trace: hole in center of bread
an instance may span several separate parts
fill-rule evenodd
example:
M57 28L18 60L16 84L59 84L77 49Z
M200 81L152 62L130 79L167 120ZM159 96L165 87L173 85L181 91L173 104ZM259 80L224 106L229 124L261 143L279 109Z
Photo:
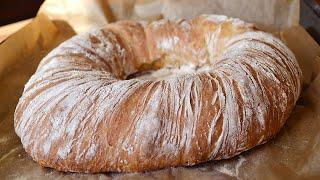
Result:
M190 74L194 75L195 74L205 72L212 70L212 66L208 65L202 66L196 66L193 64L187 64L176 67L172 66L167 66L157 69L151 69L143 70L130 74L126 77L127 81L129 79L135 79L154 80L161 80L170 78L174 78L187 75Z

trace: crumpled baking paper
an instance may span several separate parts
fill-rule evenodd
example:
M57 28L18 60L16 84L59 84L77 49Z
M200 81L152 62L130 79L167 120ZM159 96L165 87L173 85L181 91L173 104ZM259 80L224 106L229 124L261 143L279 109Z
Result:
M201 0L197 1L187 0L108 0L78 0L46 0L37 17L28 25L12 35L0 44L0 177L6 179L43 179L47 178L54 179L107 179L111 178L124 179L223 179L320 179L320 47L299 24L299 0L253 0L249 2L244 0L232 0L228 1L216 0ZM296 56L304 74L304 87L300 98L293 112L284 127L276 137L266 144L254 148L231 159L218 161L214 161L190 167L167 168L162 170L143 173L104 173L98 174L64 173L48 168L42 168L27 155L14 131L13 124L13 115L16 104L26 82L34 72L41 58L60 43L76 33L82 33L92 28L97 28L106 24L120 19L151 20L162 18L174 19L179 18L190 18L202 13L215 13L238 17L256 23L262 28L272 32L286 43Z

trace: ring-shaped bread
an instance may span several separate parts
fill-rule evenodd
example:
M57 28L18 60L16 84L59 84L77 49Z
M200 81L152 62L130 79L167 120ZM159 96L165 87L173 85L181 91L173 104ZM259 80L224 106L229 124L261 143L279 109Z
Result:
M213 15L203 15L190 20L170 21L162 20L150 23L125 21L110 24L99 30L76 36L58 46L42 60L37 70L26 85L15 112L15 128L27 153L36 161L42 165L64 171L83 172L132 172L152 170L174 166L191 165L207 161L229 158L260 144L264 143L275 135L284 124L292 111L300 93L302 74L294 55L281 41L271 35L258 30L252 25L236 19Z

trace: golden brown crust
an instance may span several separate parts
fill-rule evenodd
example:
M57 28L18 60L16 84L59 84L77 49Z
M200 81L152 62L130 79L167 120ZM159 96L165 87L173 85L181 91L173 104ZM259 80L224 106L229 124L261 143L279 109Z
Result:
M281 41L268 34L258 31L250 24L223 16L203 15L189 21L183 20L172 22L162 20L148 24L140 22L124 21L108 25L102 29L76 36L62 44L43 59L36 72L26 85L15 112L15 130L28 154L42 166L51 167L62 171L83 172L132 172L152 170L174 166L191 165L206 161L229 158L264 142L273 137L281 128L290 114L300 94L302 74L294 55ZM137 77L141 70L152 71Z

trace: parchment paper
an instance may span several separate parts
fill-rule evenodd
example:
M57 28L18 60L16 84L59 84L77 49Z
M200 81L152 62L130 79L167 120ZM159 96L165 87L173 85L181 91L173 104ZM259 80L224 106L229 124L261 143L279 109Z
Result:
M104 25L108 23L107 17L104 12L104 6L102 6L95 0L46 0L39 9L39 13L43 13L47 15L51 19L58 20L62 20L66 22L78 33L89 31L90 29L99 27Z
M23 149L19 139L15 134L13 126L13 113L18 100L22 92L25 83L33 73L42 57L61 42L75 34L75 30L79 33L91 28L102 26L108 21L85 21L84 26L76 24L83 22L82 19L92 15L89 11L82 12L80 8L64 7L60 6L55 10L51 9L46 0L40 13L32 22L0 44L0 179L107 179L111 178L122 179L227 179L320 179L320 49L320 48L302 27L297 25L298 19L297 0L282 0L276 1L258 0L250 1L250 5L255 7L242 15L236 13L237 6L242 10L249 5L241 4L242 0L225 2L212 0L206 2L210 7L220 3L225 11L220 13L241 17L257 22L267 29L272 31L286 43L296 56L303 71L304 77L304 88L301 96L291 116L285 126L275 138L266 144L259 146L228 160L215 161L190 167L167 168L162 170L144 173L126 174L117 173L95 174L67 173L59 172L55 170L41 167L28 156ZM124 18L137 19L157 19L162 17L175 18L186 15L191 17L201 13L218 13L213 9L190 1L128 0L121 1L111 0L107 1L94 1L101 11L93 13L103 14L109 21L113 21ZM274 7L267 15L267 7ZM77 12L77 15L72 14L68 11ZM79 16L74 19L70 16ZM67 13L69 18L64 17ZM173 9L168 12L168 8ZM262 18L267 16L272 18ZM195 8L187 8L191 6Z
M182 18L188 19L204 13L222 14L233 17L237 17L247 21L255 23L265 30L274 31L278 31L282 29L298 25L299 23L299 0L221 0L121 0L108 0L109 4L116 19L157 19L161 17L172 20Z

